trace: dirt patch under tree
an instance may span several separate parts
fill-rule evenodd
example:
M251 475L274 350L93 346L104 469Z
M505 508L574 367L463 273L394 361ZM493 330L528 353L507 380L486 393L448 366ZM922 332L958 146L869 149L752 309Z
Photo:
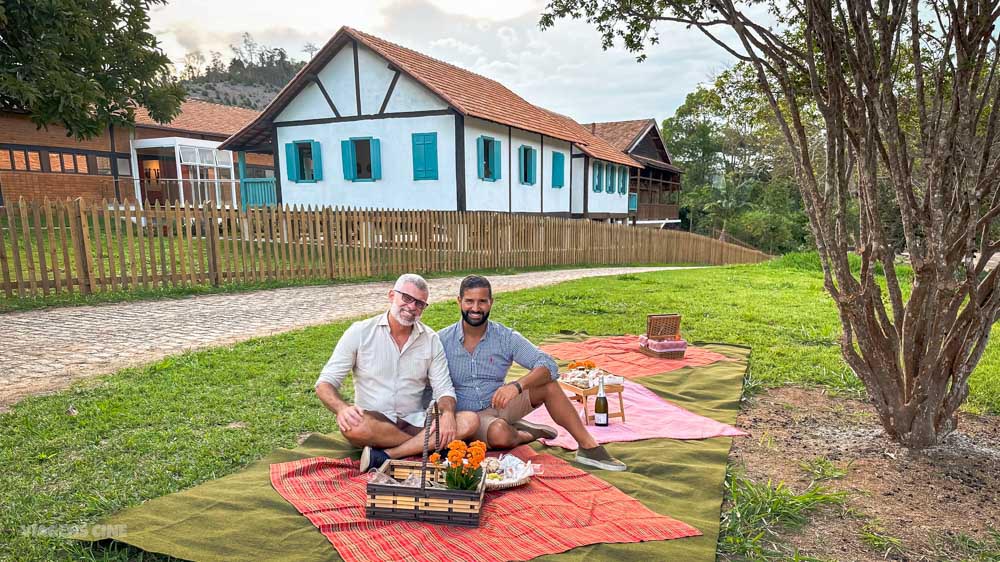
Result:
M802 464L817 461L847 474L821 482L830 489L849 492L845 505L821 510L803 529L782 533L781 541L805 555L827 560L966 560L974 550L962 545L966 537L998 547L989 530L1000 528L1000 417L960 414L959 431L948 437L946 444L920 452L911 452L887 439L871 406L861 401L827 395L823 391L789 387L770 390L752 399L739 416L739 426L751 432L750 437L736 438L730 459L735 466L744 467L747 477L758 483L782 481L799 493L814 481ZM971 559L993 559L993 548L977 552Z

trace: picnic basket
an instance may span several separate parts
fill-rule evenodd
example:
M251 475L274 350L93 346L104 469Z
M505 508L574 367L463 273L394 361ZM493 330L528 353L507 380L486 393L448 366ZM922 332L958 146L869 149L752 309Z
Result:
M435 436L435 451L441 446L437 420L440 415L435 401L428 408L424 426L424 443L421 462L393 460L386 461L378 471L400 482L416 472L421 475L421 487L407 487L367 482L366 517L373 519L416 521L473 527L479 525L485 490L485 478L481 478L477 487L472 490L453 490L444 487L445 469L428 463L430 428L432 418ZM440 483L442 487L427 487L428 480Z
M686 343L680 336L681 314L648 314L647 319L647 328L646 337L652 345L656 345L660 342L684 342L678 344L676 349L657 351L641 342L638 350L645 355L659 358L674 359L682 359L686 351Z

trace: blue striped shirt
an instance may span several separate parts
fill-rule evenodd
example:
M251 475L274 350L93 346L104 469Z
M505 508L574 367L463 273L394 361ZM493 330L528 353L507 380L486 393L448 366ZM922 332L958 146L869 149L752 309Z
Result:
M555 361L516 331L496 322L489 321L485 334L471 354L464 348L464 335L460 321L439 331L438 335L444 348L451 377L457 397L457 410L462 411L480 411L491 407L491 399L496 390L503 385L509 369L513 362L529 370L539 367L547 367L553 380L558 379L558 367Z

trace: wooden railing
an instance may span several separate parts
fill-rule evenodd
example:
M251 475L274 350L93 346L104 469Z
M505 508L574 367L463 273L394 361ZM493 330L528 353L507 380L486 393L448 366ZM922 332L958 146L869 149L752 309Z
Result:
M42 296L57 293L78 293L285 280L366 278L412 272L443 272L479 269L682 262L708 264L756 263L770 258L766 254L686 232L646 229L581 220L490 212L413 211L286 207L242 208L214 205L195 206L119 203L90 203L79 199L65 202L20 202L0 210L0 281L6 298Z

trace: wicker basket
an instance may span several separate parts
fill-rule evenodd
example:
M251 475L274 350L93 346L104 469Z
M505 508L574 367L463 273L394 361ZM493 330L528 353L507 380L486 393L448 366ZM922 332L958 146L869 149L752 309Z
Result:
M416 471L421 474L421 484L419 488L388 485L369 482L367 486L366 517L375 519L417 521L474 527L479 525L485 489L485 478L481 478L475 490L453 490L441 487L426 487L427 479L444 484L446 474L444 468L427 464L431 419L438 420L437 404L432 402L425 421L424 448L421 462L389 460L378 470L401 482ZM440 436L436 430L439 425L435 422L436 448L440 448Z
M685 350L658 352L641 345L639 347L639 352L652 357L667 359L683 359L685 355Z
M651 314L647 316L647 330L646 335L649 339L664 340L675 340L680 339L680 334L681 314Z

